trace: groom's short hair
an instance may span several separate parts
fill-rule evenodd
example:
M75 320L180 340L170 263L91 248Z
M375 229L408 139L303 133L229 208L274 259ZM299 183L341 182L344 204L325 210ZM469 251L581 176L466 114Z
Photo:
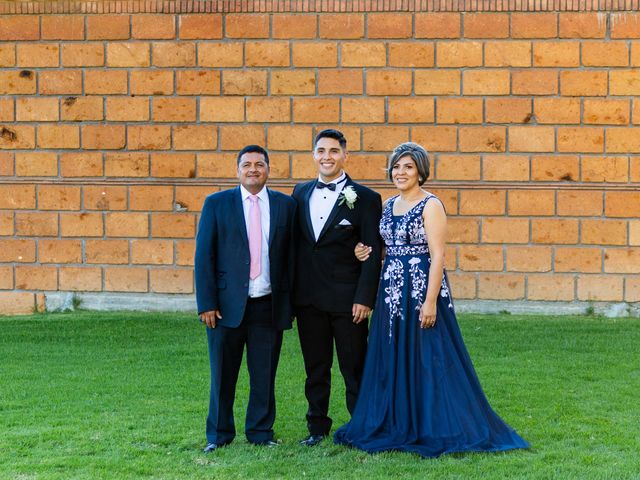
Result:
M266 163L269 164L269 159L268 152L262 147L258 145L247 145L238 153L237 158L237 164L238 166L243 155L247 153L259 153L263 155Z
M341 147L345 150L347 149L347 141L343 133L338 130L334 129L325 129L317 134L314 140L314 150L320 138L332 138L338 141Z

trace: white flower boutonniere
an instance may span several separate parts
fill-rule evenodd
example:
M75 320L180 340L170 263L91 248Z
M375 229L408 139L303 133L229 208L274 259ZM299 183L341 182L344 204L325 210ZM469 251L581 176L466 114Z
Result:
M358 197L356 192L352 186L346 186L342 191L339 198L340 200L339 205L346 204L349 209L353 209Z

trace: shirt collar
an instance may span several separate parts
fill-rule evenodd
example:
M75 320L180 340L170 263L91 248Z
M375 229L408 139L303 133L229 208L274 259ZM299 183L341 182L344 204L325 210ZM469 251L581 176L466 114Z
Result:
M265 184L265 186L261 189L261 191L256 194L259 199L264 202L268 202L268 191ZM247 200L248 197L252 195L244 186L240 185L241 195L243 202Z

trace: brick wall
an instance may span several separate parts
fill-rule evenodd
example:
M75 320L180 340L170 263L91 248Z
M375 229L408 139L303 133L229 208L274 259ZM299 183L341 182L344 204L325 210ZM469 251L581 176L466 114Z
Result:
M202 201L207 194L235 184L235 152L246 143L264 144L272 153L271 185L288 193L297 181L315 176L310 153L314 132L331 125L344 130L350 142L349 174L389 196L394 192L383 178L386 155L396 144L408 140L419 142L431 151L433 176L427 186L444 200L450 219L447 261L456 297L467 300L640 302L640 72L640 14L633 12L488 12L422 11L382 12L390 3L354 2L350 13L318 13L320 3L300 1L302 13L195 13L198 4L165 2L183 13L143 14L146 3L124 2L126 14L45 13L45 9L0 3L0 60L0 313L25 312L44 307L54 292L132 293L132 297L193 293L193 240ZM61 1L53 11L94 11Z

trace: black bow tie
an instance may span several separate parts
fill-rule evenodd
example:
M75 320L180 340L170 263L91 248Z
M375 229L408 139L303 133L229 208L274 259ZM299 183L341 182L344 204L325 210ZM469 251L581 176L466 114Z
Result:
M332 191L335 191L336 189L336 183L324 183L320 181L318 181L316 187L316 188L321 189L327 188L328 189Z

